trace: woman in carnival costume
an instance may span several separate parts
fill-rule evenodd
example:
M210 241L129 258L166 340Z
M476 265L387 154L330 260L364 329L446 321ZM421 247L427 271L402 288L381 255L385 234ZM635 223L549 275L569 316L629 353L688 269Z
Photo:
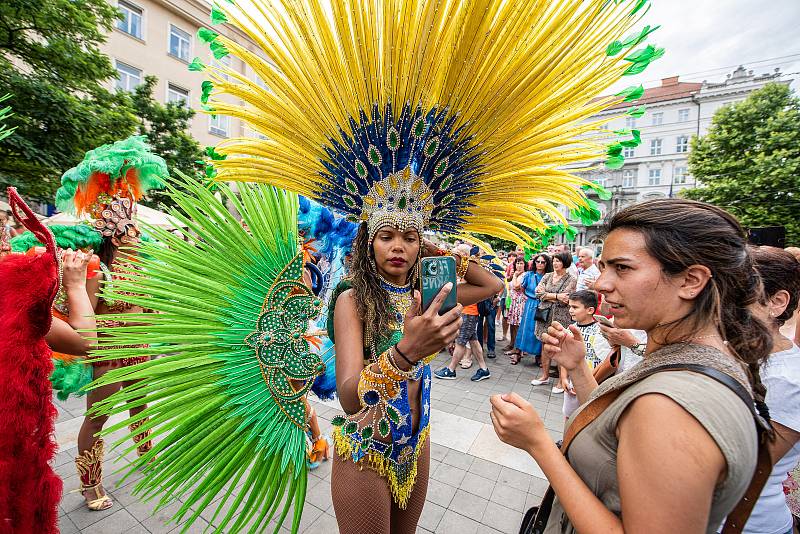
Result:
M163 187L167 173L165 160L151 153L143 137L134 136L127 139L89 151L79 165L67 171L62 178L62 185L56 195L56 205L60 210L91 218L91 240L100 242L95 244L105 276L105 284L112 287L137 269L134 249L140 241L140 232L134 220L135 205L150 189ZM78 436L78 454L75 460L81 482L81 491L90 510L104 510L114 503L102 487L102 463L105 443L98 435L107 417L94 417L86 415ZM132 302L116 301L100 296L100 276L89 281L88 291L96 314L107 318L97 320L98 327L115 328L127 324L143 312L142 307ZM126 358L115 361L90 361L93 378L97 379L113 368L146 361L148 356L131 354ZM87 397L87 410L127 384L120 382L91 391ZM152 447L146 430L134 435L138 454L143 455ZM65 303L56 299L55 312L69 313ZM147 406L137 406L131 413L143 411ZM76 235L86 233L72 231Z
M259 55L205 27L198 33L218 60L231 53L249 66L263 85L217 63L207 67L196 58L189 69L207 71L211 79L203 83L201 98L207 112L241 119L265 138L230 139L215 148L216 181L257 181L305 195L343 214L361 227L353 249L351 284L368 292L339 290L329 335L335 337L336 323L348 325L337 339L337 381L343 406L351 413L336 421L337 455L332 487L340 532L413 532L420 509L410 503L424 499L428 409L424 358L444 345L457 321L436 314L406 315L414 305L409 291L421 254L438 252L424 245L420 234L427 229L474 241L469 233L478 232L524 243L531 232L565 219L557 207L560 203L585 220L600 215L581 189L597 187L564 171L562 166L606 160L613 169L622 165L622 148L640 143L638 132L614 132L620 139L607 149L599 124L588 120L595 113L642 95L642 87L630 87L615 97L597 98L624 75L641 73L663 51L650 45L635 50L655 28L646 26L624 37L640 20L647 1L531 2L491 0L486 2L361 2L341 0L323 5L241 0L212 6L212 22L235 25L264 51ZM207 386L210 380L222 411L209 412L197 399L197 412L186 409L190 399L151 405L149 428L164 439L138 464L146 473L138 488L149 495L165 492L161 505L182 494L184 503L177 516L182 519L194 504L209 504L228 483L235 485L248 467L251 483L264 476L265 485L246 484L226 515L219 516L231 494L222 499L213 523L218 528L234 532L255 519L254 530L264 525L287 497L279 524L294 501L293 531L298 528L304 486L304 447L298 447L294 426L270 407L285 404L284 391L271 385L279 371L250 378L251 390L243 390L244 368L237 360L257 357L280 339L266 334L242 340L254 329L253 318L274 313L283 304L258 290L215 330L186 320L184 341L161 337L177 355L116 371L102 380L145 379L98 408L112 414L134 404L137 396L169 400L174 394L157 372L161 365ZM181 304L162 302L154 290L148 307L189 314L189 301L208 313L223 313L249 281L259 246L236 237L249 251L221 261L226 267L237 266L241 273L224 273L215 296L186 270L194 296ZM458 289L459 302L476 302L499 290L490 275L468 258L458 258L458 266L468 283ZM229 231L206 225L208 201L195 211L189 198L180 201L202 241L217 242ZM196 428L182 422L183 412L226 433L199 440ZM279 217L269 189L259 207L269 217ZM176 332L159 314L148 332ZM346 494L361 494L361 488L381 488L366 503ZM115 344L133 343L140 338L117 329ZM284 361L307 361L304 348L300 346ZM179 260L153 250L175 273ZM148 276L157 277L163 267L148 262ZM136 279L144 294L157 282ZM262 427L291 429L287 436ZM257 218L258 205L250 207L248 217ZM302 330L290 333L301 346ZM228 93L240 103L216 97ZM274 278L256 285L268 289ZM111 400L128 402L114 409ZM214 447L198 449L198 440Z
M58 533L57 509L62 490L61 481L49 465L56 452L56 445L53 435L56 411L52 404L52 387L47 379L53 368L52 358L53 350L69 351L84 356L95 332L77 333L75 329L95 329L95 319L86 289L86 273L89 255L69 250L58 250L52 233L41 224L13 188L8 188L9 202L17 218L43 246L32 254L11 253L0 259L0 368L6 389L0 400L0 515L4 528L11 532ZM64 321L51 316L51 306L62 288L72 311Z

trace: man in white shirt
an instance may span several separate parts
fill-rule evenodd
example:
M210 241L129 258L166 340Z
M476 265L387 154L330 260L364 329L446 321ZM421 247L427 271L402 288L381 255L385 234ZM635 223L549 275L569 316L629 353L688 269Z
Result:
M578 252L578 265L577 291L586 290L594 290L594 286L595 282L600 275L600 271L594 263L594 250L587 248L581 248Z

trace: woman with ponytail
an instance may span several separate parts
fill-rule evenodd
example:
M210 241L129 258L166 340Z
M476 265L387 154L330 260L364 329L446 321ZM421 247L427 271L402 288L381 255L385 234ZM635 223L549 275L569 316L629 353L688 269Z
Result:
M772 247L756 247L751 251L764 286L764 300L751 306L752 312L769 326L773 339L773 351L760 371L763 384L766 388L766 401L776 438L770 445L770 455L774 468L743 531L749 534L783 534L792 532L793 518L784 495L784 480L800 459L800 348L793 341L781 334L780 330L786 321L792 318L800 298L800 264L790 252Z
M713 533L742 498L755 472L758 444L752 399L764 408L765 389L759 377L759 368L772 349L772 336L766 325L751 313L750 306L762 300L762 287L741 226L732 215L714 206L686 200L668 199L636 204L613 215L608 222L601 271L594 288L602 293L619 328L646 330L648 339L644 359L626 373L598 385L584 362L585 345L578 329L554 322L543 337L544 352L568 370L582 407L569 419L561 452L556 447L532 405L514 394L492 397L492 419L500 439L530 453L549 479L554 496L549 513L537 518L547 534L573 532Z

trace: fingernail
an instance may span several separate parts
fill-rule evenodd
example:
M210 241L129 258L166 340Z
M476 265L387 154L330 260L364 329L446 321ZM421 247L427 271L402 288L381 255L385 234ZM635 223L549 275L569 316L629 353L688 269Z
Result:
M451 283L453 282L448 282L442 287L449 290L450 289L452 289L453 284Z

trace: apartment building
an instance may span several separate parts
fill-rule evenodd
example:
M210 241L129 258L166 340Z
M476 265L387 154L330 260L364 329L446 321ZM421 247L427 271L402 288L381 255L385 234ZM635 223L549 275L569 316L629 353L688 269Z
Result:
M602 201L594 195L593 199L599 204L603 216L635 202L676 196L680 190L696 186L696 182L687 169L691 137L706 135L714 113L721 107L743 100L752 92L771 82L790 84L793 80L782 78L780 71L758 75L740 66L722 81L696 83L680 81L678 76L662 79L660 86L646 89L642 98L632 105L646 105L645 116L636 119L623 113L632 107L631 103L622 103L593 116L591 121L609 119L602 127L609 131L609 139L612 139L611 132L622 129L636 129L641 131L642 144L637 147L624 149L625 164L621 169L611 170L601 165L593 171L581 175L604 186L613 194L610 200ZM579 232L573 246L593 245L599 248L601 240L598 236L600 227L598 223L589 227L575 225Z
M197 40L197 29L210 26L210 4L202 0L108 0L121 11L121 16L101 50L109 56L119 76L111 82L116 88L131 91L149 75L155 75L159 80L154 92L155 99L161 102L183 102L199 111L199 101L204 73L189 71L188 66L196 56L206 65L214 61L206 44ZM202 146L215 145L225 138L253 134L239 121L223 116L212 117L198 112L191 121L190 133ZM251 50L257 49L244 33L228 24L213 26L214 31L224 35ZM249 75L246 65L234 57L227 56L220 61L242 74Z

